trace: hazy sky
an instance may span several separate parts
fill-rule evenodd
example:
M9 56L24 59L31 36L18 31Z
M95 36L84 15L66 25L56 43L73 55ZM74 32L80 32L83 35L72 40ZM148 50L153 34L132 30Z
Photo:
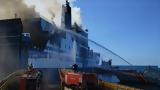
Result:
M130 62L135 65L159 65L160 67L160 0L77 0L76 5L81 8L81 10L83 21L83 26L89 29L89 38L98 42L104 46L108 48L119 55L123 57Z

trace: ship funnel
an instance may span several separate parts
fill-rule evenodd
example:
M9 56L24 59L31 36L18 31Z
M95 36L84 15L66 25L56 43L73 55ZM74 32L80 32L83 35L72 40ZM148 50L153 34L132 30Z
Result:
M69 3L68 0L66 0L66 5L63 5L62 8L62 18L61 22L62 26L61 24L62 28L71 29L72 25L72 21L71 8Z

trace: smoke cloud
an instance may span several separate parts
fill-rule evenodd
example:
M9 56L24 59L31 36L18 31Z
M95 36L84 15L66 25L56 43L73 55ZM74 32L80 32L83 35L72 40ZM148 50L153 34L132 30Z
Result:
M0 0L0 19L8 19L18 17L23 19L26 18L36 17L37 16L37 12L36 14L34 7L29 7L21 0Z
M30 18L38 17L39 15L39 14L49 20L53 20L57 26L61 26L61 17L62 9L62 5L65 4L65 0L0 0L0 19L8 19L18 17L23 19ZM79 25L83 24L82 23L81 19L80 8L74 6L74 2L77 0L69 0L72 8L72 24L76 22Z
M40 15L48 19L48 20L52 20L53 18L53 20L57 26L61 26L62 10L62 5L65 4L66 0L25 0L24 2L29 6L34 6L36 11L40 13ZM81 21L80 8L74 6L74 4L75 0L69 0L72 8L72 24L76 22L79 26L80 25L83 23Z
M81 12L80 8L76 7L73 7L72 10L72 18L73 16L72 20L72 24L75 23L77 23L80 27L82 24L81 14L80 10Z
M43 17L44 17L49 20L53 20L57 26L61 26L61 21L62 9L62 5L65 4L65 0L0 0L0 19L8 19L18 17L24 19L38 17L39 15ZM72 8L72 24L76 22L79 25L83 24L82 23L81 19L80 8L74 6L74 2L77 0L69 0Z

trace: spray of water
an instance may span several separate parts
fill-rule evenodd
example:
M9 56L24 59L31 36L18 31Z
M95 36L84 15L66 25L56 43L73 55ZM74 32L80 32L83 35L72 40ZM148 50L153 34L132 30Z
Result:
M112 57L115 58L120 60L123 61L129 65L133 65L131 63L122 57L110 50L102 45L98 43L93 40L89 39L85 37L70 30L64 29L59 29L63 32L65 32L77 37L83 39L83 40L87 40L89 44L90 42L93 46L94 45L99 48L103 50L105 52L102 52L110 55L107 57L111 57L110 59L112 59ZM98 53L102 53L100 52L102 51L98 52ZM86 46L86 48L87 48L87 47ZM105 61L105 60L104 59L104 61Z

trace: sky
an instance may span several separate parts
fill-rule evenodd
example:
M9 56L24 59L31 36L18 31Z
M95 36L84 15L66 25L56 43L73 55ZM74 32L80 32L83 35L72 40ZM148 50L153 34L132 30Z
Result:
M134 65L156 65L160 66L160 0L77 0L74 4L81 8L82 20L83 27L87 28L89 31L89 38L101 44L107 48L111 50L127 60Z

